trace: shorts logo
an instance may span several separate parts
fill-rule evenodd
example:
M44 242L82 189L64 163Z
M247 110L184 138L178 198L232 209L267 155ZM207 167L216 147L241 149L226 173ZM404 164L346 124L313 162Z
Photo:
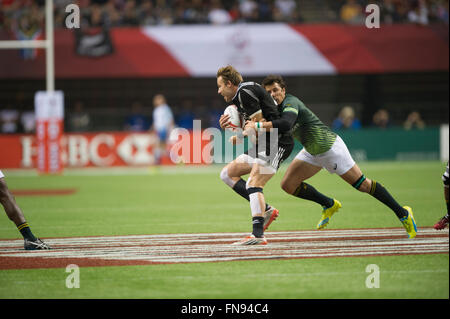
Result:
M337 168L337 163L335 163L333 169L336 170Z

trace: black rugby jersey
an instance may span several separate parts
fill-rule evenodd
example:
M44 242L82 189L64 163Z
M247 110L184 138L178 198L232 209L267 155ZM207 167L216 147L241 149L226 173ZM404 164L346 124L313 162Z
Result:
M267 121L272 121L280 118L280 114L276 103L269 93L259 84L254 82L244 82L239 85L236 94L232 100L232 104L236 105L238 110L243 116L245 120L250 120L251 117L261 111L262 113L262 117ZM285 133L278 134L278 143L283 144L291 144L295 143L289 131Z

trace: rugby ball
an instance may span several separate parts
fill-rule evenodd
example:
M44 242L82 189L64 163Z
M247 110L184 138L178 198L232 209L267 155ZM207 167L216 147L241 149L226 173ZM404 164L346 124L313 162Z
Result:
M226 128L233 131L234 131L239 128L242 128L243 122L243 121L242 117L238 111L236 106L234 105L229 105L225 110L223 114L225 115L229 115L229 127Z

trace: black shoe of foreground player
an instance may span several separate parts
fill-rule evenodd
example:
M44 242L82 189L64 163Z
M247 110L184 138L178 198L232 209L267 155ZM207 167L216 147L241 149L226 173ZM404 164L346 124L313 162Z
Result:
M25 239L25 241L24 246L25 250L46 250L50 249L50 247L40 239L38 238L37 237L35 241L33 241Z

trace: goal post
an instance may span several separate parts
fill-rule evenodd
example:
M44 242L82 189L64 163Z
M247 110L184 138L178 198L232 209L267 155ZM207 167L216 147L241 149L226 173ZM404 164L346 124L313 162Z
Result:
M46 53L46 90L50 92L54 91L55 87L54 68L54 32L53 9L53 0L46 0L45 5L45 20L46 32L45 40L20 40L0 41L0 49L12 49L35 48L40 48L45 49Z
M0 49L44 49L46 54L46 66L45 70L46 84L46 91L38 91L35 95L35 109L36 131L37 153L37 169L39 173L47 174L62 173L61 149L60 142L63 131L64 105L64 97L62 91L55 91L54 39L54 33L53 0L45 0L45 40L12 40L4 41L0 40Z

